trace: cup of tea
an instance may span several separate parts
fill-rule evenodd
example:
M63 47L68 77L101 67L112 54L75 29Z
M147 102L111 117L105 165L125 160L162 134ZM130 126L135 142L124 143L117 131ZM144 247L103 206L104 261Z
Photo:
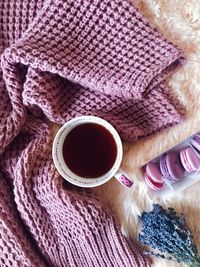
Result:
M84 187L95 187L103 184L113 177L115 177L120 183L129 188L133 185L133 183L126 173L120 169L123 153L122 143L119 135L113 126L103 119L95 116L79 116L65 123L59 130L56 135L53 143L52 154L54 163L61 176L69 182L77 186Z

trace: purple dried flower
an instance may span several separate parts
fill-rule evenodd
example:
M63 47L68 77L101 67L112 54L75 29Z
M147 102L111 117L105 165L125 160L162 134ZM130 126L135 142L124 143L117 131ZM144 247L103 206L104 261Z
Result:
M172 208L168 208L168 210L163 209L159 204L153 204L153 210L149 212L143 212L140 218L142 224L142 228L141 232L138 237L138 240L142 242L145 245L151 247L155 251L146 251L145 253L149 255L153 255L157 257L165 258L179 262L183 262L190 266L196 267L200 266L200 258L196 247L193 241L193 237L187 227L183 214L177 215L175 210ZM159 251L165 254L157 253Z

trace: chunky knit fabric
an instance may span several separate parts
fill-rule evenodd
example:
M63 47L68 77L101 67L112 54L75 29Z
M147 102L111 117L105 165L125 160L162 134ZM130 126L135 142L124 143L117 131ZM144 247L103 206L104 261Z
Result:
M97 115L106 119L114 125L123 139L136 139L154 132L179 122L181 117L180 112L169 94L164 81L171 71L181 64L181 51L164 39L155 29L151 28L149 24L127 0L75 0L21 1L7 0L0 3L1 20L0 25L1 42L0 51L2 51L1 63L5 85L1 84L1 93L4 97L0 107L4 131L0 149L1 151L19 131L25 120L27 108L35 115L43 112L50 120L60 124L75 116L87 114Z
M144 267L150 264L142 255L138 248L123 237L112 215L102 207L99 201L87 191L80 191L63 182L62 178L58 175L52 162L51 153L52 138L48 127L45 123L46 119L61 124L73 117L86 114L98 115L111 122L118 130L123 139L137 139L179 122L181 118L180 108L170 95L164 80L182 61L181 52L154 30L128 0L31 0L5 0L0 2L0 47L1 59L0 82L0 250L0 266L18 266L23 267L56 266L61 267L72 266L76 267L99 266L139 266Z
M44 266L69 267L124 266L138 266L142 267L149 266L148 260L144 258L138 248L125 239L120 232L119 226L115 222L113 217L106 211L102 207L100 203L95 197L84 191L77 192L67 184L64 184L56 171L51 159L51 135L47 126L34 118L28 118L20 133L6 149L4 153L0 158L0 166L2 173L0 181L0 266L13 267L18 266L37 267Z

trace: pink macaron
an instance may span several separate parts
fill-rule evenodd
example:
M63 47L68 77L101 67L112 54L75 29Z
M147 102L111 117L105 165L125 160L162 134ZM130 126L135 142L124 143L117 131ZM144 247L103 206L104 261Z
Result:
M199 168L200 170L200 159L197 155L197 154L192 147L187 147L183 149L182 149L180 153L180 156L181 162L185 170L190 173L198 170Z
M144 178L147 184L151 189L156 190L162 190L164 186L164 179L162 175L158 164L151 162L147 164L145 174L144 173Z

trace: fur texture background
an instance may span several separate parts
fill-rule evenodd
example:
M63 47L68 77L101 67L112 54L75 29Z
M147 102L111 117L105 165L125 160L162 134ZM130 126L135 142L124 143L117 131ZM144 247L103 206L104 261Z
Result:
M186 109L186 119L178 126L152 136L134 144L125 144L125 150L123 164L124 169L135 179L141 179L140 167L147 162L180 142L192 134L200 130L200 0L136 0L134 2L140 10L149 20L156 27L170 40L177 45L184 51L187 61L186 65L179 70L170 78L168 82L174 93ZM141 184L130 190L124 188L115 181L112 181L97 189L107 203L111 206L122 222L124 232L131 235L134 240L138 229L138 221L137 216L141 211L150 209L151 203L145 192L145 187ZM185 213L188 224L193 234L200 251L200 181L183 192L166 201L158 200L165 207L170 206L174 207L179 211ZM161 260L153 259L155 267L176 266L181 266L181 264Z
M179 70L170 78L168 82L175 95L186 108L186 120L177 126L161 132L157 134L133 144L124 144L124 151L123 168L135 181L135 187L131 190L126 189L113 179L104 185L94 189L102 198L109 207L115 212L122 224L122 228L125 234L129 235L135 240L138 229L138 221L137 217L141 211L150 209L152 202L146 194L145 186L142 182L140 167L147 162L180 142L192 134L200 130L200 0L135 0L134 3L144 15L148 18L152 25L156 26L166 37L181 48L185 53L187 61L186 65ZM166 207L171 206L184 213L189 227L192 231L200 253L200 181L183 192L165 201L158 199L157 201ZM158 267L175 267L184 265L162 260L153 259L153 266Z

